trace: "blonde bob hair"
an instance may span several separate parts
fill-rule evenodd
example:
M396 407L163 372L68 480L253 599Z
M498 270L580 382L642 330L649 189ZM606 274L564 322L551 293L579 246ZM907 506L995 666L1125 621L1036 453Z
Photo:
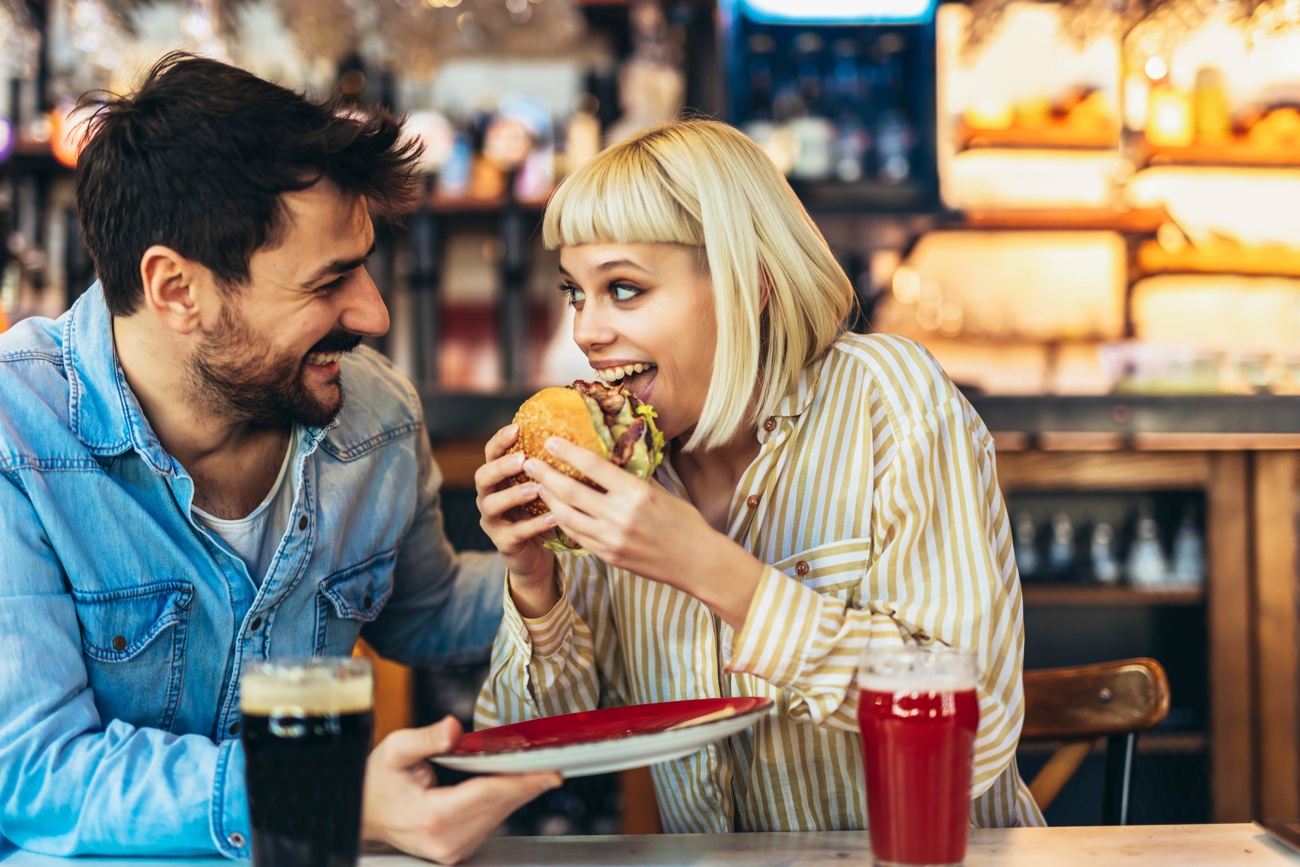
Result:
M731 126L711 120L693 119L666 123L612 145L560 184L546 207L542 238L547 249L595 243L668 243L697 248L710 277L717 320L717 342L710 384L699 421L685 449L708 448L730 442L745 424L754 426L771 414L808 364L822 355L841 333L854 301L854 290L815 225L780 172L756 144Z

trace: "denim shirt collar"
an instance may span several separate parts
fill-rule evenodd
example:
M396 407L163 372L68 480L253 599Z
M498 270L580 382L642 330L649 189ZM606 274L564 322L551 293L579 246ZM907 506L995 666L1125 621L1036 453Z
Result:
M118 358L114 341L112 317L105 302L101 284L97 281L75 303L66 319L63 346L63 360L69 383L69 416L72 430L91 452L100 456L115 456L133 448L157 473L174 476L184 474L183 468L160 444L136 397L130 388ZM337 419L325 428L307 428L304 455L314 451L326 434L338 423Z

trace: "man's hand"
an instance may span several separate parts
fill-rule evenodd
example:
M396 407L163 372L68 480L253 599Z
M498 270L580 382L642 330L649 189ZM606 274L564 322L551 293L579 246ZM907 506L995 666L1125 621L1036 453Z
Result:
M367 762L363 808L363 839L384 842L413 855L450 865L468 858L511 812L544 792L559 786L563 779L556 772L515 776L477 777L455 786L438 787L430 757L453 749L462 732L459 722L450 716L440 722L423 728L399 730L389 735L372 752Z

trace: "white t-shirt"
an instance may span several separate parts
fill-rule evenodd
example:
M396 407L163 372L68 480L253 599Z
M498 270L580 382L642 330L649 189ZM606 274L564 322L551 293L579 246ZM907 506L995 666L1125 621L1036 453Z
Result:
M292 483L285 483L297 449L296 430L290 437L285 457L274 485L260 505L244 518L229 520L216 517L195 506L190 507L196 519L219 536L244 562L255 585L259 586L287 529L294 500Z

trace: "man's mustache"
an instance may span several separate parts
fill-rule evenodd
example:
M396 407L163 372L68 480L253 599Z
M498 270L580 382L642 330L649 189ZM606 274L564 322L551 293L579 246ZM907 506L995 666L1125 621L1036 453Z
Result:
M349 352L361 343L363 336L354 333L338 330L327 335L310 349L308 354L315 353Z

